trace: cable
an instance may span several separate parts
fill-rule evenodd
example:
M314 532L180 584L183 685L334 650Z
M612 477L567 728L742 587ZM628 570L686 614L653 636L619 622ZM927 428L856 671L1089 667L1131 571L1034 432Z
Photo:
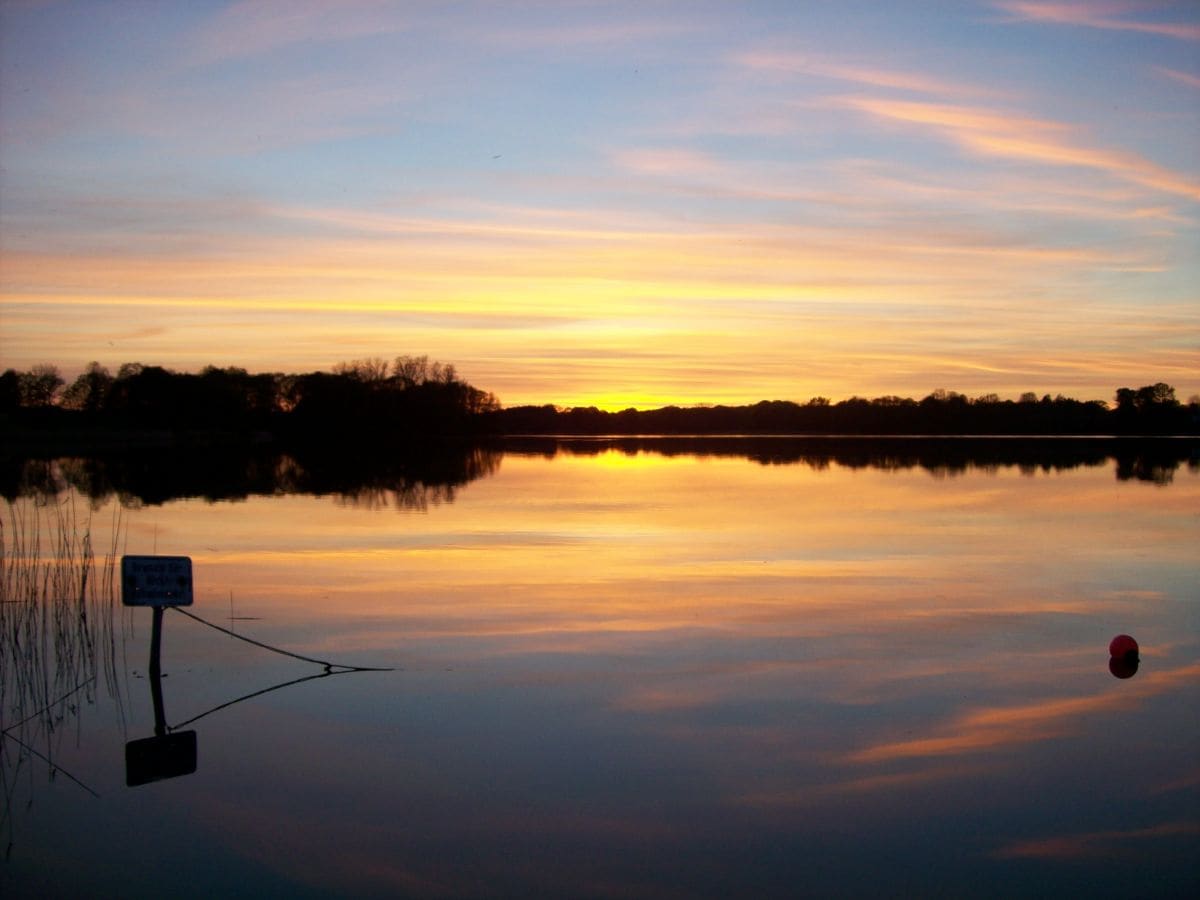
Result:
M356 669L346 669L348 670L334 671L328 670L321 673L306 676L252 692L235 699L220 704L206 711L173 726L168 726L168 731L177 731L211 714L249 699L291 686L312 680L344 674L349 674L355 671L365 671Z
M263 643L236 633L231 630L207 621L196 615L176 606L171 608L184 615L200 623L238 639L267 650L308 662L323 666L327 673L333 673L334 669L346 672L357 671L395 671L391 668L354 666L334 663L302 655Z
M90 676L74 688L51 703L47 705L18 722L0 731L0 734L7 735L12 731L55 707L85 687L92 682L96 680L96 676Z
M77 785L96 798L100 798L101 795L73 775L63 767L28 743L15 735L5 733L4 738L15 742L25 748L26 751L36 756L51 767L51 776L61 773Z

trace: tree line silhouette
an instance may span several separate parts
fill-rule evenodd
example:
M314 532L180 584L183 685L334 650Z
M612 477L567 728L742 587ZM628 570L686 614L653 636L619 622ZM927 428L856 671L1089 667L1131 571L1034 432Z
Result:
M39 365L21 373L11 368L0 374L0 415L6 423L35 431L129 440L152 433L248 440L269 439L325 443L354 438L405 440L490 435L599 434L827 434L852 435L943 434L976 435L1200 434L1200 396L1181 404L1170 385L1163 383L1116 390L1113 403L1024 393L1017 402L989 394L974 398L939 388L920 400L895 396L847 399L836 403L820 396L803 403L775 400L740 406L695 406L609 412L594 407L522 406L503 408L493 395L460 379L454 367L422 356L399 356L391 361L373 358L341 363L328 372L252 374L241 368L208 366L195 375L132 362L122 365L115 375L94 361L69 385L53 365Z
M810 435L891 435L910 434L1001 435L1200 434L1200 397L1181 405L1172 386L1159 383L1137 389L1119 388L1114 408L1103 401L1082 401L1062 396L1024 394L1016 402L991 394L972 399L954 391L937 390L920 400L890 396L868 399L854 397L834 404L821 396L802 404L789 401L765 401L745 406L664 407L659 409L606 412L593 407L564 409L551 406L523 406L497 410L487 415L491 429L502 434L669 435L793 434Z
M423 357L401 356L390 362L376 358L340 363L331 372L250 374L244 368L208 366L197 374L175 372L162 367L131 363L122 365L115 375L94 361L68 386L55 366L41 365L22 373L9 369L0 376L0 412L22 424L62 429L70 427L168 431L244 437L267 436L318 441L339 436L413 438L435 435L463 435L477 430L482 416L499 408L495 397L459 378L454 367Z

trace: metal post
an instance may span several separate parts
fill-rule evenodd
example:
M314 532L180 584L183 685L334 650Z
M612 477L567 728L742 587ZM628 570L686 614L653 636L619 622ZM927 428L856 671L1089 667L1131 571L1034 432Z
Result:
M163 607L154 607L152 611L153 615L149 670L150 683L155 719L155 734L160 737L166 734L166 725L161 682L161 670L160 659Z

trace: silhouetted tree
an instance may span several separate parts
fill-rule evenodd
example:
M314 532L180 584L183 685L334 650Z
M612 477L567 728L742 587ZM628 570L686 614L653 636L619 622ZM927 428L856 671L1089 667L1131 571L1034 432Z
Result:
M1153 408L1172 407L1177 405L1174 387L1160 382L1139 388L1135 395L1134 404L1137 408L1144 410Z
M339 363L333 367L334 374L350 377L367 384L377 384L386 381L388 377L388 363L380 357L374 357Z
M1123 387L1116 391L1117 407L1115 417L1115 429L1124 433L1142 433L1151 434L1182 433L1196 428L1197 424L1189 408L1183 407L1176 398L1174 388L1166 383L1159 382L1134 389Z
M198 377L177 376L181 392L185 395L189 416L192 423L212 428L239 429L262 427L275 408L275 378L270 375L250 375L245 369L237 367L222 368L207 366Z
M49 364L40 364L32 367L28 372L20 373L18 377L20 405L29 408L41 408L53 405L56 395L65 382L56 366Z
M131 424L155 426L163 426L171 424L182 417L181 401L174 373L160 366L145 366L139 363L121 365L109 392L108 410L118 419Z
M394 377L398 379L404 387L413 387L424 384L429 378L429 360L426 355L415 357L406 355L395 357L392 370Z
M323 428L338 429L351 425L369 415L366 401L367 393L366 384L357 378L349 375L323 372L314 372L296 377L290 387L291 416L294 423L307 428Z
M20 405L20 376L16 370L9 368L0 375L0 413L15 411Z
M109 392L115 380L108 370L97 362L93 361L87 367L63 393L60 404L67 409L77 410L94 415L103 409L108 399Z
M122 364L119 368L116 376L118 380L122 380L130 378L137 375L145 368L141 362L128 362Z

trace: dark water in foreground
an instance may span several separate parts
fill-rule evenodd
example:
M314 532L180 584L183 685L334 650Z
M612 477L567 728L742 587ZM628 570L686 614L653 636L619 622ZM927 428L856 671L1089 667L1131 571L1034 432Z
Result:
M1200 883L1200 472L1187 445L1153 452L1083 443L1075 450L856 444L842 448L774 442L652 443L537 442L440 461L440 469L392 459L390 469L267 458L250 462L78 461L8 470L4 533L9 574L34 531L53 533L64 515L89 532L100 563L116 529L121 552L192 556L198 616L253 639L317 659L394 671L327 674L322 666L269 652L170 611L165 614L159 696L177 777L129 787L128 745L155 736L155 682L147 676L151 613L92 599L86 631L49 611L12 639L18 604L4 604L2 896L293 896L298 897L1193 896ZM1122 631L1140 640L1141 666L1127 679L1110 674L1107 642ZM48 713L17 700L44 696Z

